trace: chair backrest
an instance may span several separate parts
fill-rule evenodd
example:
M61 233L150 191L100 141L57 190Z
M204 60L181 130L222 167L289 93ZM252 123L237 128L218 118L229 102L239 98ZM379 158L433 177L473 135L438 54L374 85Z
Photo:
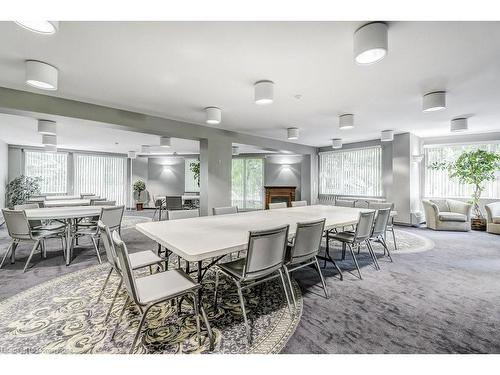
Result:
M111 231L118 229L121 227L122 220L125 206L121 205L122 206L107 207L103 207L101 210L100 219L109 229Z
M165 198L163 197L156 196L153 198L154 204L154 206L157 208L161 207L165 202Z
M492 203L485 205L485 209L487 214L487 221L490 223L494 222L493 221L493 217L495 217L500 216L500 202L495 202L493 203Z
M182 201L182 197L180 196L166 196L165 199L165 203L167 210L180 210L183 208Z
M28 203L26 204L15 205L14 207L14 210L18 210L33 209L40 208L40 204L38 203Z
M94 201L91 201L93 206L114 206L116 205L116 201L98 200Z
M376 211L367 211L365 212L360 212L359 218L357 223L356 228L354 239L355 242L363 241L371 237L374 220Z
M376 237L382 236L385 234L390 217L391 209L392 208L381 208L376 211L376 215L372 231L371 237L378 238Z
M5 221L9 236L14 239L19 239L24 240L31 239L31 228L29 222L27 218L24 210L16 210L2 209L3 216Z
M303 200L301 201L292 201L291 204L292 207L298 207L307 206L307 201Z
M357 208L368 208L369 206L369 202L366 200L361 199L357 199L356 201L355 199L354 207Z
M318 254L323 236L324 228L326 219L321 219L313 221L297 223L297 227L295 235L294 243L292 247L287 261L291 261L292 263L304 261L310 259Z
M281 202L277 203L269 203L268 206L270 210L275 209L287 208L287 203L285 202Z
M227 207L215 207L212 209L213 215L219 215L234 214L238 213L238 207L236 206L229 206Z
M245 266L243 272L243 279L256 279L270 274L281 268L284 263L288 238L289 225L284 225L273 229L257 231L250 231Z
M122 273L122 278L126 288L129 294L132 298L136 304L139 304L139 297L137 292L137 288L127 248L125 244L117 231L112 231L112 238L116 253L117 253L119 265Z
M348 207L353 207L355 206L355 202L354 200L350 200L336 199L335 202L335 206Z
M98 197L95 194L91 193L81 193L80 195L81 199L90 199L92 197Z
M368 208L377 210L380 209L390 208L391 210L394 209L394 203L388 202L369 202Z
M121 276L121 271L118 260L116 252L109 227L104 224L100 219L97 224L100 232L102 241L103 241L108 261L117 273Z
M197 209L193 210L174 210L172 211L168 210L167 213L167 219L170 220L186 219L189 218L199 217L199 211L200 210Z

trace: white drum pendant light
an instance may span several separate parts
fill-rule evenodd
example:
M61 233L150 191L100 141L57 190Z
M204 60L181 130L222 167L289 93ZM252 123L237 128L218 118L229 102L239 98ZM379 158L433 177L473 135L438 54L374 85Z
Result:
M167 148L171 147L171 139L170 137L166 137L162 136L160 139L160 145L161 147L165 147Z
M215 125L220 124L221 120L222 113L220 108L216 107L207 107L206 109L205 107L206 117L206 123L208 124Z
M254 87L255 91L255 103L259 105L265 105L273 103L274 95L274 82L266 80L262 80L255 83Z
M332 148L334 149L338 149L342 148L342 139L338 139L339 138L335 139L332 139Z
M25 64L26 72L26 84L39 89L46 90L57 90L58 84L58 71L55 67L40 61L32 60L26 60Z
M382 22L375 22L366 24L354 32L354 58L357 64L363 65L367 65L375 63L381 60L386 56L388 49L388 40L387 25Z
M48 120L38 120L38 133L42 134L51 135L56 135L57 133L57 127L56 122Z
M137 155L136 151L128 151L128 158L132 159L136 159Z
M464 131L468 130L468 119L466 118L457 118L451 120L450 127L451 132L457 132Z
M340 116L339 117L339 129L352 129L354 126L354 115L352 114L344 114Z
M37 21L15 21L15 23L28 30L36 33L49 35L54 34L58 31L59 25L59 21L47 21L39 20Z
M389 142L393 141L394 137L394 131L392 130L385 130L381 132L381 138L380 138L382 142Z
M239 146L232 146L232 155L239 155Z
M54 135L48 135L44 134L43 136L42 134L42 144L44 145L57 146L57 137Z
M435 92L432 92L425 95L424 94L423 101L423 111L426 112L436 111L441 110L446 108L446 95L445 91L439 91Z
M299 137L299 129L297 128L288 128L287 131L287 139L290 140L297 140Z

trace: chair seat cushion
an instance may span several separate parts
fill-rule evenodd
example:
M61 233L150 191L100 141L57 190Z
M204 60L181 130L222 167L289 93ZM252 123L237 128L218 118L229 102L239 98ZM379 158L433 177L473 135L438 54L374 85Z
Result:
M496 224L500 224L500 216L493 216L492 218L492 222Z
M137 269L157 264L164 261L164 259L160 257L151 250L143 251L133 253L129 253L130 262L132 269Z
M55 222L50 224L39 226L41 227L34 228L38 230L49 231L60 231L66 228L66 225L62 223L59 223Z
M178 295L186 291L195 290L199 288L199 285L195 282L181 270L172 270L170 271L162 272L135 279L140 304L146 304Z
M354 238L354 233L352 232L338 232L340 233L331 234L329 237L336 240L343 242L352 242Z
M443 212L439 214L439 220L444 221L462 222L466 222L467 220L467 216L463 214L451 212Z
M225 272L237 278L241 278L243 274L243 269L245 265L246 259L247 258L239 258L239 259L225 263L219 264L218 267Z

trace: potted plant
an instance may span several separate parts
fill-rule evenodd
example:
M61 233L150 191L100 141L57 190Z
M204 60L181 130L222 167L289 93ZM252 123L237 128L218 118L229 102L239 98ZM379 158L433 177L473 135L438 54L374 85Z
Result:
M12 208L16 205L23 204L33 196L40 194L40 177L32 177L21 175L10 182L7 186L7 191L6 195L7 199L7 207Z
M472 229L479 230L486 230L486 221L479 207L480 198L483 191L485 182L495 180L497 171L500 170L500 155L494 152L490 152L482 149L478 149L473 151L465 151L458 157L456 161L450 162L442 161L432 163L429 167L436 170L448 170L449 178L457 178L463 184L472 185L474 189L472 195L470 202L473 206L474 217L472 220Z
M189 166L191 171L193 172L193 176L194 180L197 182L198 188L200 185L200 161L195 161L197 162L191 162Z
M137 180L133 185L133 192L134 199L136 202L136 210L139 211L143 210L143 206L145 201L146 201L146 185L144 181L142 180Z

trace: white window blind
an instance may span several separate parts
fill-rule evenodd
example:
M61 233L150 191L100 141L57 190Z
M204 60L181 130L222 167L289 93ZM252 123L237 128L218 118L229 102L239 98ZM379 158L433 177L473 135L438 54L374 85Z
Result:
M92 193L110 200L115 200L117 205L125 204L126 200L126 177L127 159L123 157L117 157L102 155L74 154L74 189L76 194L85 193Z
M197 182L194 177L194 173L192 172L190 167L191 163L194 163L199 162L198 159L190 158L186 158L185 161L185 191L188 192L199 192L200 188Z
M236 206L240 209L262 209L264 206L263 194L264 174L264 160L261 158L234 158L232 161L232 205Z
M447 170L433 170L428 167L435 161L444 162L453 162L465 151L470 151L478 149L483 149L488 151L500 153L500 143L487 143L485 144L463 144L441 145L429 145L424 147L425 163L425 170L424 174L425 182L425 197L454 198L470 198L473 191L473 187L469 185L460 184L458 179L450 179ZM500 179L485 183L485 189L482 194L482 198L486 198L495 199L500 198Z
M380 146L358 149L325 152L319 154L319 194L325 194L344 195L378 197L382 196L382 150Z
M51 193L63 194L67 193L67 153L57 153L25 150L25 175L31 177L41 177L40 185L42 194L53 194Z

